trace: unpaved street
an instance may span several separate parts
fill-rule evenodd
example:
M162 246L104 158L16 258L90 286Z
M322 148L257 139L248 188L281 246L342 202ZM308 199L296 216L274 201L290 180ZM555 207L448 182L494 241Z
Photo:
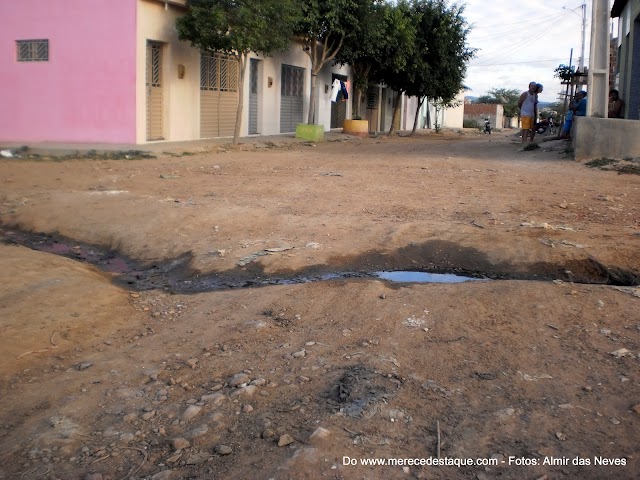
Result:
M640 471L640 289L640 176L587 166L571 160L565 143L549 142L536 151L523 151L514 136L453 133L359 139L337 136L316 145L283 141L221 147L204 153L165 152L152 159L3 159L0 168L0 478L92 479L343 479L412 478L435 479L635 479ZM455 273L475 279L464 283L397 283L376 277L381 270ZM369 459L418 459L427 465L362 466ZM439 456L441 462L475 463L434 467Z

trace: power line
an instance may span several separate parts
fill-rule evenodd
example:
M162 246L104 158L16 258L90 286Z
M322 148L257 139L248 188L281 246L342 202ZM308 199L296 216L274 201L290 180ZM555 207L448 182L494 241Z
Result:
M517 28L494 33L477 37L474 38L473 31L471 31L470 36L470 40L474 40L490 38L504 36L508 36L512 34L519 33L523 33L528 31L533 30L537 31L540 27L540 23L533 23L530 21L522 22L518 24L527 24L528 26L521 28ZM566 12L562 12L552 17L544 17L547 23L551 24L552 22L559 21L567 17Z
M524 64L537 63L541 63L555 61L560 61L565 60L567 59L560 58L558 59L551 59L532 61L513 62L505 63L486 64L476 65L469 65L469 67L483 67L490 66L509 65Z
M480 58L478 60L485 63L480 64L476 64L476 66L484 66L484 65L498 60L502 60L511 55L519 51L523 47L533 44L540 38L546 35L560 24L560 22L556 22L555 18L550 20L553 25L549 25L549 30L546 24L536 26L539 28L545 26L537 34L525 38L505 48L488 53L484 59ZM568 13L564 14L568 16Z
M546 15L532 18L527 18L525 22L522 20L510 23L504 23L493 25L487 25L477 26L474 24L471 25L472 29L491 28L506 26L515 25L526 23L535 22L539 20L547 19L550 15Z

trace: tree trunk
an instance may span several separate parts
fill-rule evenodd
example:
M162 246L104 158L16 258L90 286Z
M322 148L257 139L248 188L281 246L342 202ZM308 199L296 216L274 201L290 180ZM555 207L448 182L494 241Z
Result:
M241 126L244 98L244 82L247 64L248 64L248 52L242 52L237 55L237 58L240 76L238 84L238 102L233 140L233 144L236 145L239 143L240 130Z
M362 97L362 90L358 87L354 85L353 107L353 111L352 118L357 119L361 119L360 114L360 108Z
M394 108L391 125L387 136L391 136L395 131L395 126L399 118L400 112L400 107L402 92L398 92L396 95L394 102Z
M415 134L419 118L419 114L422 106L426 97L419 97L419 102L417 107L416 110L412 132L412 135Z
M307 124L315 124L316 109L317 95L317 75L312 68L311 79L311 89L309 107L308 119Z

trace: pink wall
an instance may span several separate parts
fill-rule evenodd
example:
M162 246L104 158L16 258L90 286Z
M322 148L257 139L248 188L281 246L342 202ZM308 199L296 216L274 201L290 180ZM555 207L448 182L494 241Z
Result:
M136 0L0 0L1 29L0 35L0 141L13 142L64 142L135 143L136 139ZM16 56L16 40L49 39L49 62L18 62Z

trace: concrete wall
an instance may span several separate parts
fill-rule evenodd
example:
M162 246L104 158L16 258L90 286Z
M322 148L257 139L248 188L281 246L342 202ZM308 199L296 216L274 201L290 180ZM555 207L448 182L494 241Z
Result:
M259 104L258 131L260 135L275 135L280 134L280 108L282 64L305 68L303 124L307 122L311 85L311 63L309 57L299 44L292 42L288 51L276 53L269 57L260 56L252 53L250 57L260 60L260 81L258 87ZM331 83L332 73L348 76L347 87L350 98L347 107L347 118L351 117L351 98L353 92L351 71L350 67L343 67L327 64L320 72L317 77L317 123L323 125L325 131L329 131L331 123ZM244 106L240 136L248 136L249 69L247 69L244 86ZM269 77L273 82L269 88ZM329 86L325 93L325 85Z
M455 100L459 102L459 106L451 108L445 110L444 116L443 127L446 128L463 128L464 110L464 91L462 91L456 96Z
M134 40L135 36L136 4L129 0L22 0L16 1L2 0L0 4L0 18L4 19L0 33L0 104L4 113L0 116L0 140L16 142L86 142L131 143L135 142L135 87L136 81ZM49 61L17 62L16 40L48 39L49 43Z
M617 59L618 71L618 87L621 97L625 102L625 118L632 119L640 119L640 22L638 18L640 14L640 0L628 0L618 20L618 30L619 52Z
M576 160L580 161L603 158L619 159L640 157L640 121L589 117L575 117L574 124L573 146Z
M184 9L155 1L143 0L136 0L138 7L136 44L136 143L146 143L146 53L147 41L155 41L163 44L162 66L163 104L163 132L165 141L181 141L199 138L200 131L200 54L198 50L191 47L189 43L179 41L175 24L176 19L183 14ZM185 66L185 78L178 78L178 68L180 64Z
M451 108L438 110L438 124L440 128L463 128L463 122L464 107L463 103L464 95L462 91L456 98L460 102L459 106ZM403 129L412 131L414 123L416 110L418 103L418 97L405 97L403 104ZM426 122L427 112L428 110L431 121L431 129L435 129L436 115L434 106L425 100L420 110L418 118L418 122L416 130L426 128Z

